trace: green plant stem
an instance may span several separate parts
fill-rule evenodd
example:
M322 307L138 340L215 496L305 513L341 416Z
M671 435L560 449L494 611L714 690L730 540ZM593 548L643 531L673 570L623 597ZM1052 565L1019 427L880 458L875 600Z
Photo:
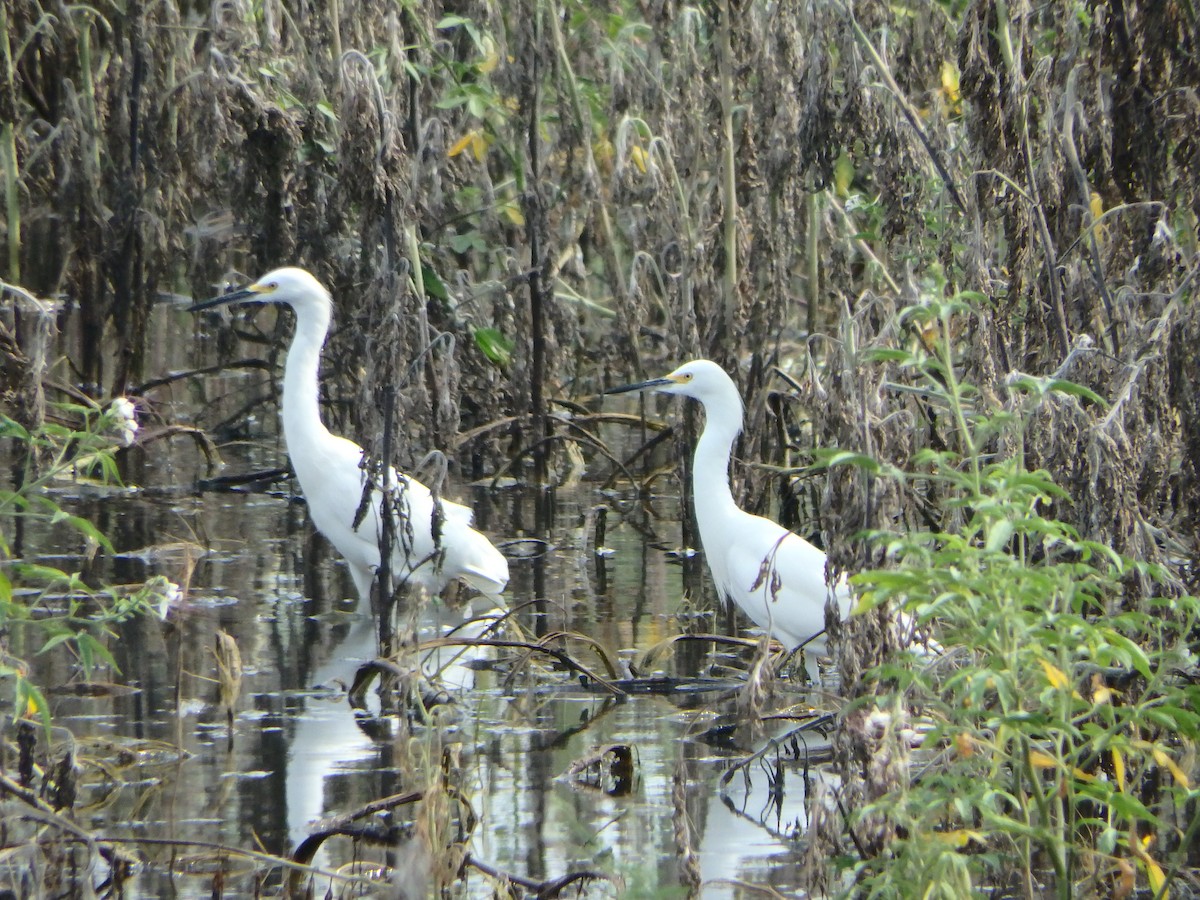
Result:
M1017 74L1016 56L1014 52L1009 24L1009 10L1007 0L996 0L995 8L997 19L997 36L1005 66L1013 77Z
M1022 734L1019 745L1020 765L1028 784L1028 788L1042 819L1041 827L1037 831L1049 835L1042 841L1043 848L1051 860L1054 867L1059 896L1065 900L1070 900L1070 887L1062 842L1052 840L1052 824L1054 820L1048 799L1043 790L1038 777L1032 766L1030 741L1027 735ZM1032 859L1026 861L1031 863Z
M19 186L18 163L13 123L5 122L0 128L0 153L3 157L7 235L8 278L14 281L20 281L21 215L19 196Z
M76 10L81 13L83 18L78 30L80 79L82 88L81 97L86 117L88 144L88 149L93 167L93 175L98 178L100 171L100 148L97 136L102 132L95 103L96 91L95 78L92 70L91 15L99 16L95 11L84 7L80 7Z
M956 376L952 349L953 343L949 315L944 313L941 318L941 332L940 347L948 398L953 410L955 421L965 448L964 452L971 465L972 481L972 503L982 495L983 487L979 455L973 433L968 424L963 407L961 388Z
M335 68L339 65L342 58L343 51L340 30L340 21L341 5L340 0L330 0L329 11L331 46Z

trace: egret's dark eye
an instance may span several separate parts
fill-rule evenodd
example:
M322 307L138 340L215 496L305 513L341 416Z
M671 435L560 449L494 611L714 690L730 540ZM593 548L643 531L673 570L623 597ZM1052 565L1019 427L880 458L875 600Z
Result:
M686 373L682 373L682 380L689 381L693 378L693 374L689 372L684 372Z
M271 282L267 284L267 288L272 291L277 290L279 286L277 282Z

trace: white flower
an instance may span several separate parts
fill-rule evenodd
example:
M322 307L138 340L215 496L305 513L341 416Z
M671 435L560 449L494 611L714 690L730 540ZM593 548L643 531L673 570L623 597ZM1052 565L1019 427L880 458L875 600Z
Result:
M159 575L156 579L152 579L154 590L158 593L156 609L159 618L165 621L170 609L178 605L182 598L182 592L179 585L166 579Z
M108 412L112 418L117 438L121 446L128 447L132 445L135 439L139 426L136 420L136 408L133 402L125 397L118 397L111 402Z

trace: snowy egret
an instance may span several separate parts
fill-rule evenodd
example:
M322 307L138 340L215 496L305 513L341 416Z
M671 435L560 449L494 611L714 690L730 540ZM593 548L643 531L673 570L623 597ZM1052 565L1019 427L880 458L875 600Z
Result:
M371 584L379 566L382 525L380 484L374 486L371 501L357 528L355 524L367 479L362 447L327 430L320 417L318 390L319 359L332 319L332 299L328 291L306 270L290 267L276 269L247 287L194 305L191 312L232 303L273 303L290 305L296 317L295 333L286 360L283 387L282 417L286 447L316 527L345 558L362 603L369 605ZM507 560L484 536L471 527L472 511L457 503L440 499L440 515L436 517L432 494L424 484L389 467L383 487L395 497L396 524L390 561L392 574L398 583L416 583L437 594L456 578L494 599L505 588L509 576Z
M743 426L743 403L733 381L717 363L704 359L688 362L664 377L612 389L607 394L647 390L686 396L701 401L707 421L695 449L693 469L693 504L704 552L718 592L741 608L750 619L780 641L789 652L803 645L809 652L805 661L810 680L818 681L816 654L825 655L825 604L832 599L841 618L848 617L851 602L848 586L843 578L831 589L825 581L826 553L771 520L742 511L733 500L728 477L732 446Z

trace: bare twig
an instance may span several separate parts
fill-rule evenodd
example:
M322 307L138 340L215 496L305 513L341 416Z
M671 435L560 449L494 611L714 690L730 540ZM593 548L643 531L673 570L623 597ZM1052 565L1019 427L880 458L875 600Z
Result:
M922 126L918 115L892 75L889 67L877 50L849 7L842 3L843 12L849 19L859 41L864 47L875 64L889 91L893 95L905 117L925 148L955 204L961 212L966 212L966 207L952 177Z

